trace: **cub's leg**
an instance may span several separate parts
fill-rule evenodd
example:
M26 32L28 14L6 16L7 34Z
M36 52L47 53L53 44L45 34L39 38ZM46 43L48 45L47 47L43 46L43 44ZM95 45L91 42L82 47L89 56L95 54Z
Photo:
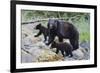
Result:
M72 51L70 51L70 56L68 57L73 57Z
M59 52L58 48L56 51L56 54L60 53Z
M63 38L60 38L59 36L59 42L63 42Z
M71 57L73 56L72 51L73 50L69 50L68 52L68 56Z
M33 37L37 37L42 34L40 30L39 33Z

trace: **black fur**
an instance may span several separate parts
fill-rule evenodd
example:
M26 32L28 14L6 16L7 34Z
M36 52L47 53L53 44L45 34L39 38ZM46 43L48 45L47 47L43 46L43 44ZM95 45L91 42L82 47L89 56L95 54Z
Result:
M57 52L57 55L60 50L63 56L68 56L72 57L73 56L72 52L73 48L71 44L70 46L70 44L65 42L63 43L58 43L54 42L51 44L51 48L56 48L56 54Z
M75 50L79 48L79 33L74 25L68 22L66 22L62 20L53 19L49 19L48 24L49 33L49 37L47 45L48 45L54 41L55 36L57 36L59 38L59 42L63 42L63 39L69 39L70 42L73 47L73 50Z
M44 43L47 39L48 34L49 36L48 31L48 29L40 24L39 24L35 27L37 28L35 29L40 31L37 33L38 34L34 36L37 37L41 35L42 34L43 34L45 41L44 39Z

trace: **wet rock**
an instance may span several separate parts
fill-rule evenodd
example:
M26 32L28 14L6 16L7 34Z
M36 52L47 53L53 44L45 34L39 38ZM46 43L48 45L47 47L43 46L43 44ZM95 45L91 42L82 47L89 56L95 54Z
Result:
M76 49L78 50L73 51L73 58L77 60L82 60L84 58L84 54L80 49Z
M21 44L22 42L22 48L30 49L31 48L37 46L37 43L38 45L40 40L41 42L41 38L34 38L34 36L29 36L27 37L23 39L22 38Z
M79 49L73 51L72 54L73 52L73 57L66 57L63 59L67 61L68 60L88 60L89 58L89 52L87 52L84 48L80 47L79 48Z
M22 62L26 63L25 62L27 63L30 62L47 62L56 61L60 61L64 60L63 56L58 55L55 53L47 49L43 49L42 51L42 49L38 49L37 47L33 48L29 49L31 50L26 50L24 53L23 51L22 54ZM28 51L28 53L26 52L26 51ZM23 49L22 48L22 50L23 50Z
M76 60L72 57L66 57L65 56L64 61L71 61Z
M41 42L39 42L34 45L37 46L41 49L47 48L48 50L49 48L50 47L44 44L46 43Z
M29 54L22 50L21 53L21 62L24 63L30 63L34 61L33 58L33 56Z
M80 43L80 46L86 49L90 49L90 42L89 41L87 42L88 41L84 41Z
M22 28L22 32L21 47L22 48L21 59L22 63L40 62L44 62L59 61L63 61L78 60L88 60L90 56L90 51L89 47L90 49L89 44L91 43L85 43L87 42L80 43L80 45L79 49L76 50L71 53L73 53L73 57L63 57L60 51L57 55L55 52L56 52L56 49L52 48L54 49L50 49L50 46L45 45L44 41L43 43L44 39L43 35L38 36L40 37L35 37L33 36L37 34L37 33L35 29L34 30L35 26L34 27L32 23L31 25L26 25L24 26L23 24ZM69 40L64 40L64 42L69 42L70 44ZM58 41L59 43L57 36L55 40L56 41Z

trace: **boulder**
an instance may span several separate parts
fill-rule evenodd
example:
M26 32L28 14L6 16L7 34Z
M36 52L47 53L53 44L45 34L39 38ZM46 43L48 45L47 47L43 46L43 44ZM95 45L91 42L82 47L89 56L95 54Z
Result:
M30 63L34 61L33 58L33 56L32 55L28 53L23 50L21 50L21 63Z
M63 56L58 55L54 52L50 51L52 50L45 49L41 50L43 49L34 48L34 49L27 50L23 52L23 48L22 51L22 62L26 63L24 62L28 63L29 62L45 62L58 61L63 61L64 60ZM28 51L28 52L27 53L27 51Z

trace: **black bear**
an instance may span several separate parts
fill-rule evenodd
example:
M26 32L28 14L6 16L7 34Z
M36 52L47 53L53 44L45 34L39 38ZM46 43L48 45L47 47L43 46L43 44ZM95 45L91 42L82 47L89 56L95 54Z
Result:
M48 29L40 24L39 24L34 28L37 30L39 30L38 34L34 36L37 37L42 34L44 35L44 40L45 38L44 43L47 39L48 33Z
M51 45L51 49L54 48L56 48L56 54L57 52L57 55L60 50L63 56L68 56L72 57L73 56L72 52L73 48L72 45L66 42L63 42L57 43L54 41Z
M64 20L53 19L49 19L48 24L47 24L49 32L48 43L45 43L48 45L54 41L55 36L57 36L59 38L59 42L63 42L63 39L69 39L70 42L73 47L73 50L75 50L79 48L79 33L75 26L71 23L63 21Z

